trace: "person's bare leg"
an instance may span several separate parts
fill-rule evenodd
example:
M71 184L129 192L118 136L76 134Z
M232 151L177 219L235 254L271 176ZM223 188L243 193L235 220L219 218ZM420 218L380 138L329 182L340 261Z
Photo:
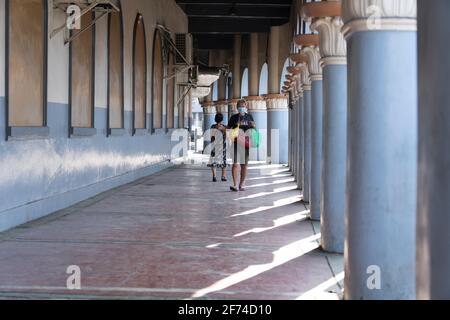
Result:
M216 168L215 167L211 167L212 175L214 179L216 176Z
M239 188L241 189L245 189L245 182L247 177L248 167L247 165L241 165L241 172L240 183Z
M222 178L226 178L227 174L227 168L225 167L226 168L222 168Z
M238 178L239 164L233 164L232 169L233 185L233 187L237 188Z

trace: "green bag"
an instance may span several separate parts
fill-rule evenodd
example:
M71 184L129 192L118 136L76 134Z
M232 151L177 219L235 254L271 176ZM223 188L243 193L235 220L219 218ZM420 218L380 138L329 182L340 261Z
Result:
M261 143L261 135L258 129L253 128L248 130L248 135L250 139L250 148L259 148Z

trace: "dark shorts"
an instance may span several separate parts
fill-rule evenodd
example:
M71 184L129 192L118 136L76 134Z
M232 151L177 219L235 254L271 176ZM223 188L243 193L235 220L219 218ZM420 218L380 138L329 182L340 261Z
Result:
M241 147L235 142L234 144L233 163L234 164L248 165L249 161L250 149Z

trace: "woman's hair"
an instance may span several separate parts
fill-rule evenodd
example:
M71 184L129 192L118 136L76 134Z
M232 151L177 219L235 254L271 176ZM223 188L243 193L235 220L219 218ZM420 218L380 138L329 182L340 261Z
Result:
M222 122L224 118L223 114L221 113L217 113L215 117L215 122L218 123Z

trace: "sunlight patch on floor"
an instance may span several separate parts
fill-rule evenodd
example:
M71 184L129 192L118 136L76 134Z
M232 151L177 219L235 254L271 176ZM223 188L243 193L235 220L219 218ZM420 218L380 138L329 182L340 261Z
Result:
M285 216L275 220L273 220L273 226L269 227L261 228L254 228L237 234L232 236L235 238L243 236L254 233L261 233L263 232L272 230L278 227L284 226L294 222L303 220L307 218L309 212L307 211L303 211L297 213Z
M203 289L199 290L192 295L192 298L201 298L211 293L220 291L259 275L284 264L318 248L318 241L321 237L320 233L310 237L297 241L280 248L279 250L273 252L274 259L271 263L250 266L241 271L231 275Z
M310 290L297 297L296 300L340 300L339 294L334 292L327 292L327 290L339 284L339 282L343 281L344 277L344 272L342 272L337 275L322 283Z

